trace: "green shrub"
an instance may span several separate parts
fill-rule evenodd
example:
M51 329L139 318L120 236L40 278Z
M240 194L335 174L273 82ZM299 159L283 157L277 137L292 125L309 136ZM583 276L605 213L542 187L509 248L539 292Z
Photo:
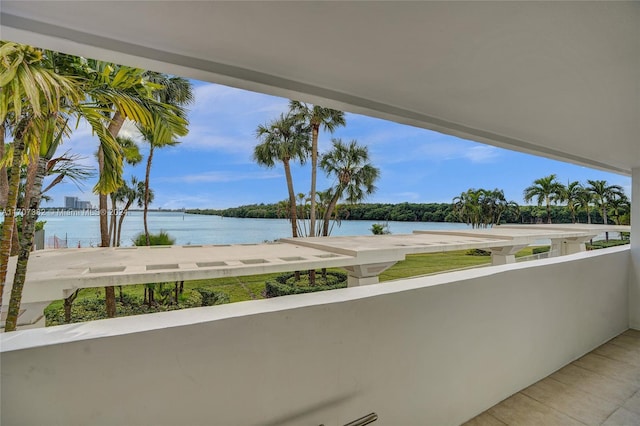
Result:
M327 271L325 280L319 270L316 275L316 285L308 285L308 272L301 274L301 282L295 282L295 273L293 272L280 275L273 280L266 281L265 286L265 291L266 297L276 297L294 294L299 294L343 288L347 287L347 274L334 271Z
M116 297L116 316L120 317L150 313L221 304L230 302L227 294L222 292L211 292L205 289L186 291L179 297L179 303L166 305L160 304L149 306L145 304L141 297L132 296L124 293L121 302L120 297ZM105 307L105 301L103 297L98 297L79 300L73 304L71 312L71 323L81 322L107 318ZM46 326L48 326L64 324L64 309L62 305L54 305L52 304L45 309ZM207 293L206 300L201 292Z
M196 288L195 291L201 295L202 300L200 306L210 306L223 304L230 303L230 299L228 294L223 292L218 291L214 291L210 289L202 288Z
M490 252L485 250L479 249L470 249L466 251L465 254L471 256L490 256L491 254Z
M549 252L550 250L550 246L540 246L536 247L533 247L532 252L533 255L542 253Z
M175 244L175 238L171 237L166 231L161 231L157 234L150 233L149 237L151 246L164 245L171 245ZM147 246L146 238L144 233L138 233L134 238L132 243L136 246Z
M586 249L589 250L601 249L611 247L622 245L630 244L630 240L611 240L607 241L603 240L598 240L600 241L595 241L591 244L587 243L586 245Z

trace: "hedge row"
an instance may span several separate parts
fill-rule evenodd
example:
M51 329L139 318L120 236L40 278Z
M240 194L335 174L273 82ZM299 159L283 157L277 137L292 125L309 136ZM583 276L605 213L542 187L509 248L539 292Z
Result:
M328 271L326 274L327 278L324 285L299 285L294 282L295 272L283 274L278 276L273 280L266 281L265 286L265 293L266 297L276 297L295 294L309 293L313 292L338 289L347 287L347 274L333 271ZM317 272L317 281L322 280L320 272ZM301 275L307 275L308 273L301 273Z

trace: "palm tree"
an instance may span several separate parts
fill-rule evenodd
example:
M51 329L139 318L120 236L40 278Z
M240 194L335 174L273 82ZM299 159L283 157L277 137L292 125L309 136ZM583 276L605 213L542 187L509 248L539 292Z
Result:
M367 195L371 195L376 189L374 184L381 172L369 162L369 155L367 146L358 145L357 141L353 140L347 144L343 143L341 139L332 139L333 149L322 156L320 163L321 168L325 171L328 176L335 176L336 182L331 191L331 197L323 217L323 236L329 236L329 222L339 200L346 194L346 201L353 204L363 201Z
M153 113L161 115L178 127L183 121L176 119L172 107L158 102L152 97L153 91L161 87L144 80L144 70L93 60L68 55L51 53L56 71L60 74L78 77L87 100L76 105L77 113L88 122L99 138L98 158L99 178L94 190L99 196L101 246L109 246L111 239L109 232L107 213L107 195L116 190L122 183L123 162L121 152L115 139L125 120L129 119L148 128L154 128ZM108 285L105 289L106 316L115 317L115 288Z
M133 139L118 136L116 140L118 144L123 158L126 163L133 166L137 164L143 159L138 146ZM121 186L114 192L111 192L110 196L112 201L111 218L111 222L109 226L109 234L112 241L110 245L113 246L119 246L119 242L117 238L118 222L117 202L123 201L122 196L126 186L126 182L123 182Z
M587 224L591 224L591 216L590 211L591 205L594 200L593 193L585 188L581 187L577 194L577 198L575 203L575 207L579 209L584 209L586 213L587 217Z
M607 181L603 180L586 180L589 185L586 189L592 193L595 205L600 209L604 224L608 224L608 219L607 215L608 205L614 198L621 198L624 194L623 188L618 185L608 185Z
M616 225L621 225L620 216L623 216L629 212L631 205L629 200L625 194L620 195L622 196L609 200L609 204L611 215Z
M547 216L547 223L552 224L551 215L551 203L556 201L562 197L563 191L563 185L558 182L555 174L551 174L551 175L541 178L535 180L532 186L525 188L523 196L525 202L530 202L532 199L537 198L537 205L541 206L544 201L546 206Z
M310 197L311 201L310 210L310 227L309 232L311 236L315 236L316 208L316 196L317 164L318 158L318 142L319 132L321 128L331 133L338 127L347 125L343 112L336 110L315 105L310 105L297 101L291 100L289 106L290 112L299 120L307 125L311 132L312 143L311 148L311 184Z
M471 225L474 228L482 227L484 222L483 201L485 190L481 189L475 189L471 188L453 199L453 211L461 221Z
M582 186L577 180L572 182L568 182L567 186L563 187L563 190L560 197L559 196L559 201L567 203L567 207L570 212L572 219L572 223L576 224L576 209L579 202L580 193L585 189Z
M303 128L293 115L281 114L280 118L264 125L259 125L255 135L263 141L255 147L253 157L257 163L270 168L274 166L276 161L282 162L284 168L289 199L289 218L291 222L293 238L298 237L297 226L297 209L290 164L291 160L299 162L302 166L306 160L310 149L309 131Z
M125 204L120 214L116 228L116 237L114 246L119 247L121 243L121 231L124 220L128 211L135 201L139 207L144 207L145 191L144 182L141 182L133 175L130 180L131 185L130 186L125 182L121 188L120 187L116 193L116 200L119 202L124 202ZM150 190L148 199L153 200L153 191Z
M508 212L518 217L520 213L518 204L512 201L507 201L503 190L497 189L497 188L493 190L483 190L482 205L484 210L483 214L485 225L499 225L502 219L502 215Z
M37 151L39 136L46 130L52 132L56 129L51 126L51 122L68 102L77 102L81 97L73 79L58 75L51 69L43 66L43 55L41 50L11 42L0 42L0 88L2 92L0 99L0 123L3 123L3 140L5 129L9 129L13 138L12 151L11 174L8 179L9 187L4 212L3 233L0 245L0 306L6 280L8 258L11 251L11 244L13 235L22 161L27 146L31 147L33 152ZM14 282L11 298L14 306L8 314L17 317L16 303L19 308L22 290L20 284ZM10 321L5 331L15 330L15 325Z
M148 71L144 75L149 81L161 87L153 92L153 98L161 104L171 106L176 116L182 120L182 125L176 126L167 121L165 114L153 113L153 127L138 126L144 138L149 143L150 149L147 161L144 186L145 184L144 210L143 215L144 229L147 245L151 244L148 228L148 208L151 201L149 187L151 167L155 148L177 145L177 136L184 136L188 133L186 116L187 112L184 107L193 102L194 98L191 82L187 79L160 73Z

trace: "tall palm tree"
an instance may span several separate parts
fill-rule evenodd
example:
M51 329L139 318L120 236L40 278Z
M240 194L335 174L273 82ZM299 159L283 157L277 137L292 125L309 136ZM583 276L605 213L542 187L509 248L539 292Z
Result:
M3 232L0 244L0 306L6 280L8 258L10 253L15 221L15 209L17 205L21 166L25 151L29 145L35 150L39 134L49 128L51 117L55 117L59 111L63 110L68 102L77 102L81 97L73 79L58 75L51 69L43 66L43 55L41 50L11 42L0 42L0 88L2 95L0 99L0 123L3 123L3 138L5 129L9 129L13 138L12 151L11 174L8 179L9 187L4 212ZM15 293L21 298L21 287L13 285L12 299Z
M572 219L572 223L576 224L576 209L579 202L580 193L584 189L582 185L577 180L572 182L568 182L567 186L564 186L561 195L558 200L567 203L567 207L570 212Z
M563 193L563 185L556 180L556 174L551 174L551 175L541 178L535 180L531 186L524 189L523 197L525 202L529 202L536 197L537 201L537 205L540 206L545 203L547 214L547 223L552 224L551 213L551 203L555 202L561 198Z
M289 199L289 217L292 229L292 237L298 237L297 226L297 212L296 199L291 171L290 162L295 161L304 164L310 150L310 144L309 131L303 127L296 118L291 115L281 114L280 118L275 120L268 124L258 126L256 130L256 136L263 141L255 147L253 157L257 164L271 168L275 166L276 161L282 162L284 168Z
M337 127L346 125L344 113L340 111L315 105L310 105L297 101L291 100L289 106L290 112L298 119L303 122L310 128L312 141L311 150L311 182L310 197L311 201L310 210L310 235L315 236L316 220L316 207L317 203L316 196L317 165L318 159L318 139L320 129L333 133Z
M592 223L590 211L592 205L594 200L593 193L582 186L578 192L577 197L575 204L576 208L585 210L587 217L587 225Z
M608 224L608 217L607 215L608 205L614 198L620 198L624 195L624 191L622 187L618 185L608 185L607 180L587 180L588 185L587 188L593 195L594 202L600 210L604 224Z
M159 86L153 93L154 99L162 104L171 106L176 116L182 120L182 125L176 126L167 121L165 113L153 112L153 127L139 126L141 133L150 146L145 175L145 192L143 216L144 228L147 245L151 244L148 228L148 208L151 201L149 185L151 167L155 148L159 148L175 145L179 143L176 138L180 136L185 136L188 132L187 112L185 107L194 101L193 89L190 81L184 78L149 71L144 74L147 80Z
M57 53L49 55L53 58L55 68L58 74L76 76L81 83L81 89L85 95L86 100L76 105L77 113L88 122L100 140L98 151L98 161L99 179L94 189L99 196L101 246L109 246L111 239L109 232L107 213L108 205L108 194L116 190L122 183L123 162L121 152L115 140L126 118L148 128L154 128L153 114L158 114L164 116L177 127L183 122L177 119L171 106L161 104L154 99L151 93L161 87L143 79L145 70ZM115 299L115 288L108 285L105 289L105 300L107 316L114 317L116 312Z
M368 196L376 191L375 182L379 177L380 171L369 162L369 155L367 146L358 145L357 141L353 140L346 144L340 139L332 139L333 149L322 156L320 165L327 175L335 177L336 182L331 191L331 197L324 214L322 236L329 236L329 222L339 200L344 197L348 203L357 203L362 201Z
M134 140L130 138L117 136L116 140L120 149L122 157L127 164L133 166L137 164L143 159L138 146ZM121 186L114 192L110 194L112 204L111 213L111 222L109 225L109 234L112 241L110 245L115 247L120 245L117 238L118 222L118 218L117 203L122 201L122 194L127 183L123 181Z

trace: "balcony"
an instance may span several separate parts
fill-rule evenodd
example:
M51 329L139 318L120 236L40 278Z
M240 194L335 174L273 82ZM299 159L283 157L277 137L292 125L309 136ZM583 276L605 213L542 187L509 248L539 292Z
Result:
M529 262L503 265L319 293L25 331L2 335L2 420L7 423L42 424L167 424L212 422L222 424L342 424L375 410L382 424L460 424L572 362L629 329L629 247L618 247Z
M617 348L640 327L640 177L638 78L640 71L640 9L636 2L408 2L342 2L46 2L2 1L2 37L52 49L298 99L391 120L495 145L632 176L632 245L521 263L510 263L508 250L501 265L320 293L17 332L0 336L2 424L101 424L340 425L374 411L381 425L456 425L469 421L504 400L475 422L554 421L565 417L537 417L554 410L582 423L626 424L635 402L629 388L614 401L610 416L584 417L572 410L572 401L554 402L544 396L571 385L588 394L592 392L569 380L571 371L583 371L603 396L608 374L628 374L596 362L600 357L616 359ZM118 271L95 268L84 276L117 275ZM237 269L266 267L254 264L226 265ZM519 421L514 414L518 405L526 411ZM628 363L629 374L636 375L637 365ZM201 273L194 265L182 272ZM164 270L150 268L141 275Z

